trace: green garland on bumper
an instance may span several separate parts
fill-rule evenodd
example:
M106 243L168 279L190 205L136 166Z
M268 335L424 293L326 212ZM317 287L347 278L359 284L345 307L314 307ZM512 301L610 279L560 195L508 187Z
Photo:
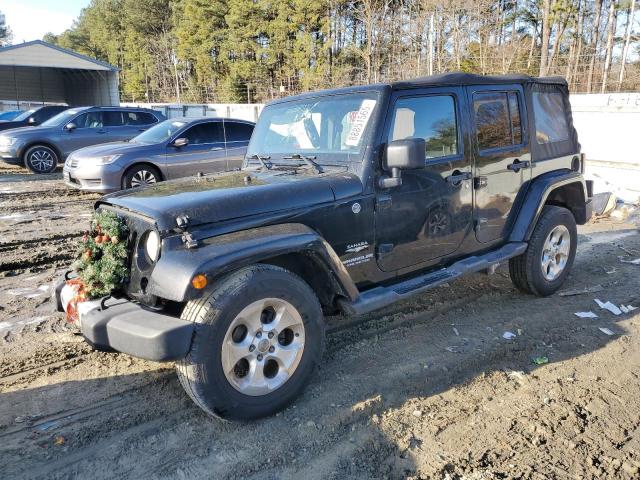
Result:
M91 231L85 233L80 241L76 260L74 267L83 283L85 295L87 300L99 298L108 295L120 286L128 274L126 266L128 254L127 242L128 238L128 229L124 221L111 211L95 212L91 225Z

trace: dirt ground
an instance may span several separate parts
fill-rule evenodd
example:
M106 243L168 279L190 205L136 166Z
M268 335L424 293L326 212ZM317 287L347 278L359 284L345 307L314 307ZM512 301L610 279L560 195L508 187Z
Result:
M68 191L58 175L36 176L4 167L0 171L0 461L1 478L271 479L380 478L640 478L640 310L616 316L596 306L593 298L640 307L640 266L620 261L640 257L639 217L623 221L601 220L580 228L580 245L574 269L565 289L601 286L599 293L538 298L516 292L503 266L492 276L476 274L364 318L327 318L330 330L323 364L304 394L289 409L269 419L247 423L229 423L208 417L191 403L176 379L172 365L143 361L121 354L94 352L54 309L49 299L51 282L72 261L75 242L88 223L95 196ZM598 319L580 319L573 312L592 310ZM547 356L549 364L535 365L532 359ZM514 339L502 338L505 332L516 334ZM604 334L599 327L609 328L614 335Z

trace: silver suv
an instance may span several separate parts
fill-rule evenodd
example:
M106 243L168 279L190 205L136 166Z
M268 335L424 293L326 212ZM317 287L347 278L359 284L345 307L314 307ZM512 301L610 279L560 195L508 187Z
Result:
M7 163L24 166L33 172L42 174L54 171L57 165L65 160L71 152L87 146L130 139L166 118L160 113L149 109L118 107L81 107L65 110L37 127L7 130L0 135L0 158Z

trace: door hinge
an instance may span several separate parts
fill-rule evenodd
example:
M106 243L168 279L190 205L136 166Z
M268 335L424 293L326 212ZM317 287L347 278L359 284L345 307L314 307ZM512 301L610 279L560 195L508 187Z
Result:
M479 176L473 178L474 189L478 189L485 188L487 185L487 177L483 176Z

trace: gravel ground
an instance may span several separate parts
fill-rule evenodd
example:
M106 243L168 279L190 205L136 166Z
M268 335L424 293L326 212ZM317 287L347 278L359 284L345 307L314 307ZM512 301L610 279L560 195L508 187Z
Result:
M177 382L172 365L147 362L126 355L94 352L51 306L50 283L71 262L75 242L87 225L96 196L66 190L58 174L34 177L16 169L0 168L0 470L3 478L160 478L324 479L329 478L636 478L640 477L640 310L617 316L598 308L593 299L640 306L640 266L619 261L640 257L639 218L622 221L600 220L579 228L580 244L576 264L565 289L601 286L599 293L538 298L516 292L503 266L493 276L473 275L364 318L328 317L329 333L324 363L301 398L285 411L265 420L248 423L228 423L208 417L191 403ZM579 319L573 312L592 310L598 319ZM549 363L537 366L531 359L547 356ZM505 331L516 334L511 341L502 337ZM614 333L608 336L598 328L607 327Z

